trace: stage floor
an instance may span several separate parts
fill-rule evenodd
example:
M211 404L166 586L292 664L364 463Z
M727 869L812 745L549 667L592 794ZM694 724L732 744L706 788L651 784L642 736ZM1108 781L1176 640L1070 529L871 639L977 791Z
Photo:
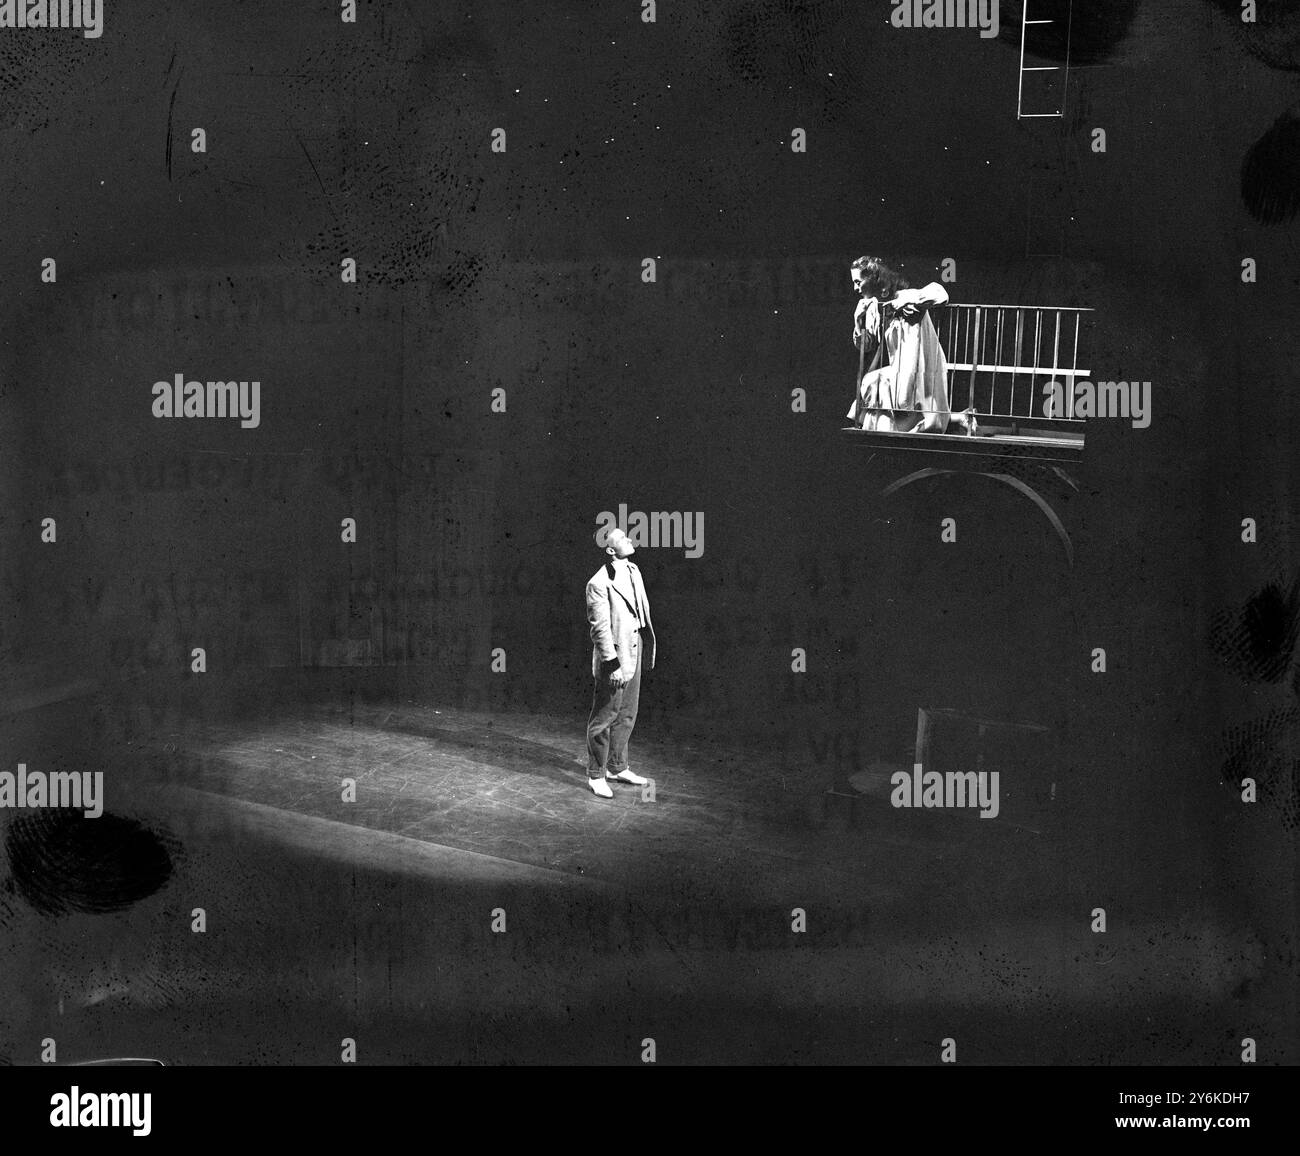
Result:
M807 768L787 766L778 755L686 741L656 741L650 727L639 728L630 750L632 769L654 781L653 801L640 788L614 783L615 799L600 800L586 788L584 716L476 713L442 707L392 704L349 708L300 708L272 721L207 725L188 722L158 739L177 748L176 769L168 784L341 824L340 839L349 827L380 831L429 845L622 888L721 893L731 902L791 897L844 903L887 902L906 895L905 880L942 875L942 862L978 834L1024 854L1026 840L1002 831L1000 837L951 818L902 824L885 801L831 798L829 824L809 821L809 800L822 789L808 782ZM343 802L344 779L356 780L355 802Z
M111 797L111 811L165 839L174 870L158 891L116 913L41 917L17 893L0 891L0 965L17 978L0 1009L10 1062L29 1062L31 1042L56 1034L64 1062L118 1055L152 1056L170 1063L333 1064L341 1038L358 1038L366 1063L639 1063L639 1040L658 1038L663 1062L933 1064L939 1039L960 1037L965 1063L1216 1063L1260 962L1227 922L1210 913L1129 916L1106 937L1092 935L1064 833L1041 836L967 815L895 811L885 797L832 797L829 821L810 818L808 770L786 765L781 755L637 733L632 766L656 783L653 803L629 786L600 801L585 787L583 716L472 712L396 701L344 709L305 705L265 711L261 720L215 723L175 718L156 734L152 775ZM356 803L340 799L347 778L356 779ZM806 932L792 929L795 908L806 913Z

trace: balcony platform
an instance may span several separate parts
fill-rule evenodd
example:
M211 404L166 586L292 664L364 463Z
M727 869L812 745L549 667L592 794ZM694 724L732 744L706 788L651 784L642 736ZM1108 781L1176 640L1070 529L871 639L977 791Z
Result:
M983 476L1012 488L1031 501L1051 525L1061 543L1071 568L1074 563L1074 547L1068 524L1068 506L1081 487L1069 467L1077 469L1082 461L1084 445L1081 430L1029 430L981 427L979 434L870 431L844 426L840 436L849 445L869 452L868 463L881 453L902 463L909 458L916 467L884 486L879 495L885 499L917 481L944 476Z
M1048 463L1077 464L1082 461L1084 444L1082 435L1037 431L982 433L972 436L961 433L905 433L863 430L844 426L840 433L845 442L866 450L949 455L967 459L966 465L983 468L993 465L997 459L1023 459Z

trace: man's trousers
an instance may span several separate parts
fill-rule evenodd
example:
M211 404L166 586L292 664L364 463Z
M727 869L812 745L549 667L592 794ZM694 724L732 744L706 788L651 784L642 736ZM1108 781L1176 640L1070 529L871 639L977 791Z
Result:
M600 675L595 679L592 707L587 728L588 772L590 778L600 778L606 771L615 775L628 768L627 748L638 712L644 644L639 634L636 639L636 663L634 676L617 690L610 685L608 668L617 669L613 661L602 664Z

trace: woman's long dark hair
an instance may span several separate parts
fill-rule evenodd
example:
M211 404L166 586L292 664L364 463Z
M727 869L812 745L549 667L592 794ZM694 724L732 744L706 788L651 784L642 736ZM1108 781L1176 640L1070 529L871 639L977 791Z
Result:
M863 256L853 262L852 268L863 270L863 289L866 296L878 298L882 303L893 299L899 291L910 288L910 284L904 277L889 266L882 258Z

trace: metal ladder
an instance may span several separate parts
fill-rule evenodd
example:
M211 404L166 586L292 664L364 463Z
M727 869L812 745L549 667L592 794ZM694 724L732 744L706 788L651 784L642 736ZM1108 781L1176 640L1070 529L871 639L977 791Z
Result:
M1019 69L1019 78L1017 104L1017 119L1055 117L1063 116L1066 86L1069 64L1069 40L1072 21L1072 0L1067 11L1066 55L1064 65L1042 66L1025 66L1026 33L1029 25L1039 25L1057 23L1050 19L1030 19L1029 12L1031 0L1022 0L1022 30ZM1053 111L1041 112L1025 112L1024 107L1024 82L1026 72L1049 72L1058 71L1062 72L1060 95L1060 106Z

